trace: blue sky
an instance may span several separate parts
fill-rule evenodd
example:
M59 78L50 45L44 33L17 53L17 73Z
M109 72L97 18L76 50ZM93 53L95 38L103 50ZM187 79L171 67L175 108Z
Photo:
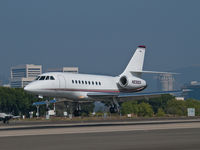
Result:
M86 73L116 75L121 73L126 66L133 53L138 45L146 45L147 47L144 69L149 70L153 70L166 71L187 66L191 66L200 64L199 58L200 54L199 46L200 40L200 1L196 0L125 0L89 0L70 1L62 0L47 0L21 1L12 0L8 1L0 1L0 75L9 75L10 66L29 63L34 64L42 64L44 68L60 67L65 66L78 66L81 72Z

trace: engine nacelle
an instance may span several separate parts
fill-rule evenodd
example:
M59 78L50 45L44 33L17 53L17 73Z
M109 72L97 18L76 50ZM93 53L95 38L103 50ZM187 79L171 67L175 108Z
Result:
M124 89L138 89L144 87L146 87L146 81L142 79L135 77L133 77L121 76L118 83L119 83L120 87L122 87Z

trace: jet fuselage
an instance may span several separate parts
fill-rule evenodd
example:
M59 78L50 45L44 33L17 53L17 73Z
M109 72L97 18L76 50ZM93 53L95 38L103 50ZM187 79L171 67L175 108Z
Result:
M126 88L121 87L119 84L120 76L114 77L110 76L94 75L83 74L67 73L55 72L53 73L45 73L41 75L34 81L28 85L24 88L27 91L36 95L43 96L58 97L71 99L76 100L86 100L84 99L92 100L92 98L88 96L88 93L109 93L132 92L137 92L143 90L146 86L146 82L142 79L135 77L134 76L130 78L128 82L131 84L131 88L126 89Z

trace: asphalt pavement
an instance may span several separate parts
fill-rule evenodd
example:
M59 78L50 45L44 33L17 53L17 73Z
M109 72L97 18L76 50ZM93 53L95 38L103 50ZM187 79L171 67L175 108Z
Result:
M69 150L123 150L160 150L200 150L200 122L174 122L174 123L140 124L117 125L113 126L83 126L55 128L40 128L9 130L0 130L0 149L3 150Z
M86 133L69 134L47 135L21 136L13 137L15 136L8 137L4 137L0 138L0 148L3 150L134 150L178 150L200 150L200 129L178 129L156 130L150 130L132 131L108 132Z

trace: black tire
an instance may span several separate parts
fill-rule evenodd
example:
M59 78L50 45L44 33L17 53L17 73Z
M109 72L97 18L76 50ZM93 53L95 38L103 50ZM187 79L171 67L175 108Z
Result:
M110 107L110 113L116 113L117 111L115 107Z
M78 117L79 116L81 115L81 111L79 110L75 110L74 112L74 116Z

